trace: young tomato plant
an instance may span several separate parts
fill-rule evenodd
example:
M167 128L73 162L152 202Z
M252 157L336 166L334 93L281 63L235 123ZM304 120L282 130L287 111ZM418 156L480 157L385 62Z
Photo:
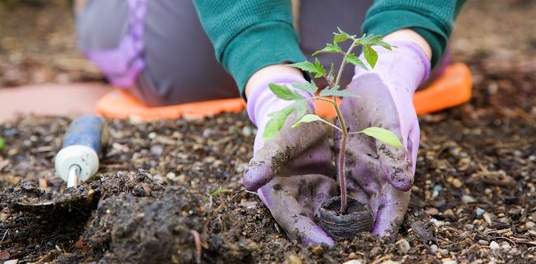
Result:
M358 38L339 29L334 34L333 43L327 43L324 48L315 52L312 56L322 53L338 53L343 55L341 65L335 74L333 63L328 73L316 57L314 63L306 61L288 65L310 73L315 78L326 78L328 86L321 90L318 96L306 99L301 94L282 85L269 84L269 88L278 98L295 102L289 106L279 111L271 113L269 121L266 126L263 136L263 140L269 140L279 132L289 115L296 111L298 121L291 127L297 127L302 123L307 123L315 121L323 122L337 130L343 135L340 142L338 166L337 171L340 190L341 206L340 213L345 215L347 207L345 166L345 153L348 136L355 134L364 134L396 147L402 147L401 142L394 133L386 129L378 127L369 127L360 131L349 133L343 116L337 102L337 97L357 97L357 95L340 88L339 83L346 64L352 64L368 71L368 68L352 51L361 45L364 56L370 67L374 68L378 60L378 54L372 47L377 45L392 51L392 46L382 40L380 35L364 35ZM314 114L306 114L308 100L318 100L330 103L333 107L338 118L340 127ZM312 80L308 83L293 83L293 87L315 95L319 89ZM351 44L347 51L343 51L339 44L351 40Z

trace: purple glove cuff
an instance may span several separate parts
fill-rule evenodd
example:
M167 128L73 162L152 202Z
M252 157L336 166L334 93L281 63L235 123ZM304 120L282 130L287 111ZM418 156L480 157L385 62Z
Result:
M290 89L299 93L306 98L311 98L312 95L290 85L293 83L306 83L306 79L292 75L278 75L265 80L255 87L252 92L248 97L247 112L250 119L256 126L264 125L263 121L267 122L267 118L270 113L280 110L294 102L292 101L287 101L280 99L270 90L268 85L272 83L286 86ZM314 109L314 104L311 100L309 104L312 109Z
M263 147L264 143L262 136L264 132L264 128L269 120L269 115L274 112L282 109L294 103L294 101L288 101L280 99L270 90L268 85L271 83L282 85L284 85L290 89L299 93L306 98L311 98L312 95L294 87L290 84L295 83L307 83L304 78L291 75L277 75L262 82L254 88L248 99L247 110L249 118L258 128L257 134L254 145L254 152ZM314 103L309 101L309 106L314 113Z
M384 48L375 48L375 50L378 54L378 61L374 69L368 71L359 67L355 67L355 74L353 80L367 73L374 72L382 75L382 73L388 73L392 76L397 76L396 82L399 82L403 84L402 86L410 88L409 92L413 95L418 86L427 80L430 74L431 67L431 63L422 49L415 43L407 41L393 41L388 43L395 47L390 51ZM364 55L360 55L360 59L366 63ZM404 67L393 67L393 65L404 65Z

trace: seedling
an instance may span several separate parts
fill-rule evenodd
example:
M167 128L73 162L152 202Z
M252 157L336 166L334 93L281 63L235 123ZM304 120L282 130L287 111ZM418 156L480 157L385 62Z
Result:
M5 143L2 137L0 137L0 150L4 147Z
M364 56L370 67L374 68L378 60L378 54L372 47L377 45L392 51L392 46L382 40L382 35L364 35L358 38L345 32L338 28L338 32L334 32L333 43L327 43L324 48L313 53L312 56L322 53L337 53L343 55L343 59L337 72L335 72L333 63L328 73L316 57L314 63L306 61L288 65L310 73L315 78L326 78L328 86L321 90L318 95L307 99L297 92L283 85L269 84L269 88L278 98L295 102L289 106L279 111L271 113L263 135L265 141L271 139L280 131L289 115L296 111L297 122L292 127L298 127L302 123L307 123L316 121L324 123L343 133L340 143L338 166L337 171L341 202L340 213L345 214L347 210L346 178L344 174L345 168L345 153L348 136L360 134L364 134L390 145L397 147L402 147L401 142L393 132L380 127L369 127L357 132L348 132L344 118L337 102L337 97L355 97L359 96L341 88L339 84L346 64L352 64L368 71L367 65L351 52L361 45ZM307 104L311 100L318 100L328 102L333 106L339 122L338 126L314 114L306 114ZM319 89L312 80L308 83L293 83L292 86L303 91L316 95ZM347 51L343 51L339 44L351 40L351 44Z
M234 191L230 189L227 189L219 187L219 188L213 191L209 194L208 193L207 197L209 200L209 208L211 208L213 203L213 198L219 195L226 193L231 193Z

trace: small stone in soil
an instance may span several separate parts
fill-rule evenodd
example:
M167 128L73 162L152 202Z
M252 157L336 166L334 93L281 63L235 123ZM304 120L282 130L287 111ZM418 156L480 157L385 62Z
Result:
M489 246L491 250L498 250L500 248L498 244L499 243L497 243L494 241L492 241Z
M506 251L510 250L512 248L510 244L507 242L502 242L501 244L501 248Z
M284 263L291 264L301 264L303 263L299 256L298 256L294 254L290 254L286 262Z
M439 214L439 210L437 208L433 207L430 207L425 210L425 211L427 215L435 215Z
M402 238L397 242L398 246L398 248L402 254L407 254L411 248L411 247L408 241L407 240Z
M452 181L452 185L456 188L458 189L462 187L462 183L459 179L455 178Z
M487 241L482 239L478 241L478 244L483 245L487 245L490 243Z
M438 250L438 246L434 244L433 243L430 247L431 252L435 254L435 252L436 254Z
M472 203L476 202L476 201L472 196L468 195L463 195L462 197L462 201L466 203Z
M353 259L354 260L350 260L343 263L344 264L361 264L363 263L359 260Z
M485 210L481 209L483 208L477 207L476 210L476 216L478 217L482 216L485 212Z
M322 254L323 253L323 249L322 246L319 245L315 247L312 250L313 254L314 254L318 256Z

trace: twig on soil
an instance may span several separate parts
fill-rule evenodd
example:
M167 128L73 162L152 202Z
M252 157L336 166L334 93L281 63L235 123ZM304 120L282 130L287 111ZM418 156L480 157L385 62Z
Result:
M201 263L201 251L202 247L201 240L199 233L195 230L190 230L190 234L193 236L195 244L196 251L195 254L196 259L196 263Z
M506 237L502 237L502 236L500 237L496 237L493 239L503 239L508 241L514 245L515 248L517 245L514 241Z
M518 238L514 237L512 239L516 242L514 243L521 244L525 244L533 246L536 246L536 241L531 240L522 238Z
M6 231L5 231L3 236L2 237L1 241L4 241L8 233L9 229L10 228L6 229Z

